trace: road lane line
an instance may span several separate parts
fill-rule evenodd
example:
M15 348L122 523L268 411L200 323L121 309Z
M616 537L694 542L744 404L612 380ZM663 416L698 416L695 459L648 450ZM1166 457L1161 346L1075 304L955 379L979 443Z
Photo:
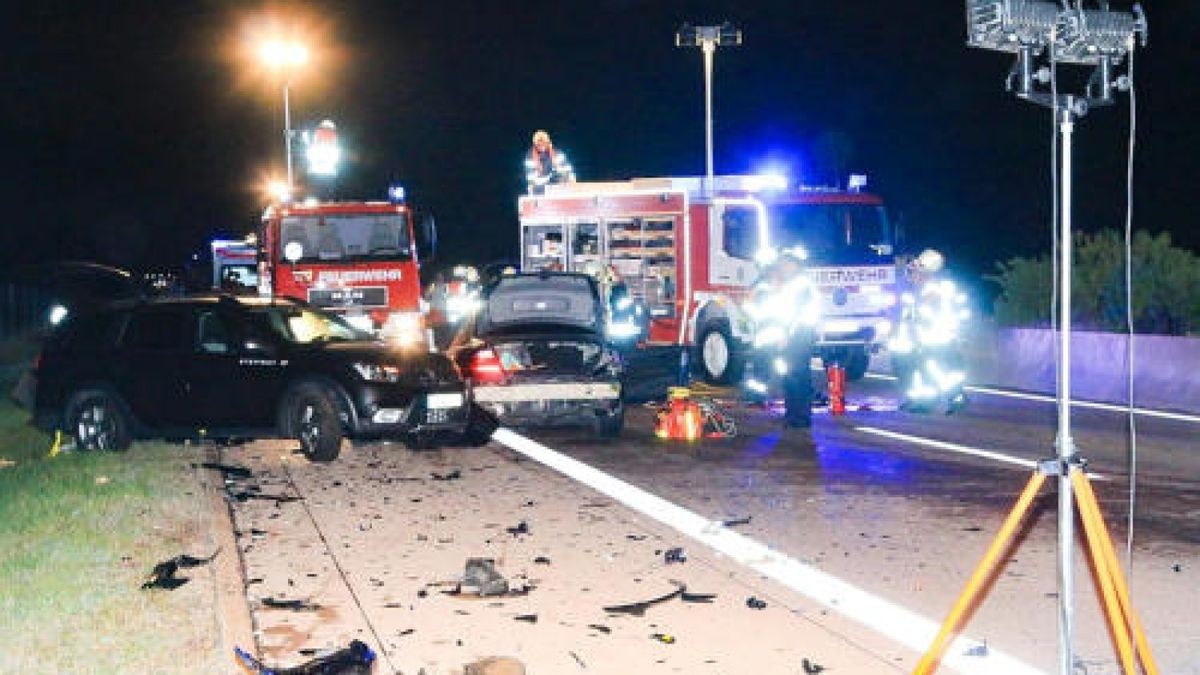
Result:
M854 586L815 567L802 563L742 534L609 474L505 428L500 428L493 434L492 439L581 483L647 516L776 581L826 607L920 654L931 644L939 628L936 622L899 605ZM947 651L943 664L960 672L983 675L1022 675L1042 672L988 645L985 656L966 656L967 651L980 645L981 641L959 636Z
M868 426L855 426L854 430L866 433L949 451L993 460L999 462L1012 464L1030 469L1036 469L1038 462L998 452L955 443L906 434ZM1109 480L1102 474L1087 472L1088 477L1094 480Z
M1047 403L1057 403L1057 398L1049 395L993 388L975 385L969 385L964 388L970 392ZM1196 424L1200 424L1200 416L1154 409L1134 407L1134 412L1139 415L1144 416ZM1071 402L1073 407L1085 408L1118 413L1128 413L1128 407L1121 405L1075 399ZM867 378L890 381L895 381L897 377L876 373L866 373Z

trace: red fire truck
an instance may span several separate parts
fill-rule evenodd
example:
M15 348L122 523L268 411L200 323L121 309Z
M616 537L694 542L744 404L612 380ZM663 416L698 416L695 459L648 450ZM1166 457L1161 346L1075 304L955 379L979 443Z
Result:
M416 236L411 210L400 202L307 202L292 204L273 204L264 211L259 238L261 248L260 293L296 298L340 314L357 327L375 331L404 345L418 344L425 340ZM427 242L432 240L432 221L423 222Z
M894 323L897 273L891 230L880 197L856 190L790 188L776 176L717 176L710 191L699 177L647 178L616 182L575 183L550 186L545 194L519 198L521 261L524 270L555 269L586 271L597 265L610 265L651 315L647 344L698 347L696 365L709 382L730 383L737 379L753 342L754 326L741 306L758 275L759 262L781 248L801 246L809 253L810 273L821 291L824 310L815 354L826 360L838 360L854 380L865 373L871 354L883 347Z
M238 293L255 293L259 286L257 244L252 240L232 240L216 239L211 242L212 268L212 287Z

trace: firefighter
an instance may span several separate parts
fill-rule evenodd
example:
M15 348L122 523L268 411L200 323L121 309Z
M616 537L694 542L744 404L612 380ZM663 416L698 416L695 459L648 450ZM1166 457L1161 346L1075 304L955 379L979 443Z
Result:
M965 373L962 368L959 347L963 323L969 318L965 296L952 281L943 277L944 257L936 251L926 248L906 269L911 289L902 295L900 319L888 346L902 387L903 408L911 410L929 410L944 402L947 412L954 412L966 404L964 391Z
M765 379L774 375L781 377L784 396L784 424L791 428L807 428L811 426L811 409L813 394L810 365L820 307L817 291L805 271L805 251L798 249L784 249L765 270L754 290L754 298L749 310L756 323L755 340L755 374ZM749 389L765 392L766 386L763 380L753 379L747 382Z
M546 185L553 183L575 182L575 178L573 170L564 152L555 149L547 132L539 129L532 135L532 145L525 160L527 186L529 194L544 194Z
M478 310L481 285L478 271L475 267L467 265L456 265L450 271L441 271L426 290L425 297L429 310L426 321L433 330L436 344L440 346L448 343L464 319Z

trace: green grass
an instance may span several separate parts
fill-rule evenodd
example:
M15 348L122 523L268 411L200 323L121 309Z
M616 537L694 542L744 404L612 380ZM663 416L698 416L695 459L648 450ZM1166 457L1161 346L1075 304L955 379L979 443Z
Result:
M142 591L138 587L156 562L186 552L195 555L211 553L209 506L189 464L201 458L197 449L160 443L139 443L126 453L66 453L47 458L52 438L27 426L28 412L15 407L6 397L12 383L2 381L5 397L0 403L0 457L17 463L0 469L0 672L77 673L208 673L221 671L212 589L204 569L186 572L194 581L174 591Z

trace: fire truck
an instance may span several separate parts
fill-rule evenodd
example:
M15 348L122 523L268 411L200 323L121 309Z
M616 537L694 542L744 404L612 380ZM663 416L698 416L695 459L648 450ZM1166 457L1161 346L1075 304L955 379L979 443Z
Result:
M863 377L872 355L884 346L895 320L897 271L891 230L881 197L862 191L858 180L851 183L855 189L791 188L777 176L715 176L710 190L700 177L643 178L616 182L583 182L548 186L546 194L522 196L519 200L521 263L524 270L557 269L588 271L598 265L610 266L651 316L646 344L695 347L698 370L711 383L737 382L753 344L754 324L741 308L758 276L760 264L779 249L800 246L808 253L809 271L822 296L822 314L815 354L827 362L838 361L852 380Z
M211 242L212 264L212 287L231 291L237 293L246 292L255 293L259 285L257 245L253 240L232 240L216 239Z
M273 204L264 211L260 231L259 288L260 294L291 297L343 315L350 323L365 330L372 330L405 346L425 343L417 242L412 213L406 204L394 202L306 202ZM433 242L432 220L422 222L424 241Z

